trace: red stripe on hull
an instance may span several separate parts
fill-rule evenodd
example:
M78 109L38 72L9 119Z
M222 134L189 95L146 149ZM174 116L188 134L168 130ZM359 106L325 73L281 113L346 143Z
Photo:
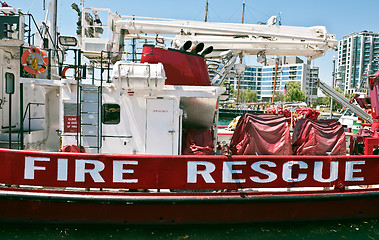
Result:
M13 222L81 223L118 224L203 224L267 222L311 220L366 218L379 216L379 190L351 191L340 193L306 193L296 194L292 193L252 194L247 194L242 198L239 193L198 194L192 193L179 193L153 194L133 193L117 194L93 193L81 194L73 192L71 194L82 195L76 198L62 193L53 193L44 197L39 194L44 192L15 190L8 190L0 192L0 221ZM112 198L100 198L108 195Z
M335 186L341 189L346 186L367 185L374 185L379 183L379 164L377 156L200 156L188 155L172 156L105 154L62 153L12 150L0 149L0 183L12 185L27 185L51 187L107 188L132 189L227 189L291 187L330 187Z

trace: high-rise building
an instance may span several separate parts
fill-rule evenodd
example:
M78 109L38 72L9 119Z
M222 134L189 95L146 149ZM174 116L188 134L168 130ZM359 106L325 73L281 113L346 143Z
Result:
M306 65L308 70L307 71L306 75L305 94L307 97L307 103L312 104L316 103L317 102L318 92L318 86L317 82L319 78L319 67L317 66L310 66Z
M342 83L338 86L346 93L352 93L356 91L361 91L367 87L367 75L370 75L378 71L379 43L379 33L375 33L364 31L357 33L352 33L343 37L339 42L338 51L338 63L337 68L341 78L342 78Z
M302 89L305 93L308 103L315 103L317 100L317 87L315 82L318 78L318 67L314 67L304 63L299 57L282 57L281 58L271 59L267 59L265 66L247 66L240 79L240 89L249 89L256 91L258 96L258 100L269 102L272 98L272 93L275 83L275 91L279 91L284 94L286 90L286 84L291 81L296 81L300 83ZM238 76L229 80L235 90L238 88Z

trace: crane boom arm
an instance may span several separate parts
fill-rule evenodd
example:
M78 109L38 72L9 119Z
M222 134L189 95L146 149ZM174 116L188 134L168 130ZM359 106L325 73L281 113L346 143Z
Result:
M327 85L327 84L320 80L318 80L318 85L323 91L329 95L335 100L351 110L351 111L364 120L370 123L374 122L373 121L370 115L363 110L358 106L354 104L351 104L348 99L347 99L340 93L331 87Z
M329 50L337 48L337 42L334 34L329 34L325 26L319 26L307 27L276 25L270 24L266 25L254 24L204 22L183 20L149 18L145 17L129 16L122 16L107 9L83 8L81 15L86 17L92 11L96 17L88 18L81 18L80 27L81 46L87 57L95 59L99 57L101 50L112 51L112 60L119 60L121 56L120 52L124 52L124 42L125 38L158 39L162 39L171 41L171 48L178 48L187 41L191 40L193 44L204 43L205 47L212 46L214 50L208 57L219 57L221 53L227 50L232 50L234 54L239 56L248 55L282 55L303 56L309 59L314 59L323 56ZM102 25L102 21L98 18L98 11L106 11L108 17L106 25ZM107 34L102 34L104 29Z
M113 32L112 51L120 51L120 44L123 37L135 37L144 38L146 34L153 34L157 36L168 35L175 35L173 43L174 47L178 47L186 41L190 40L195 43L202 42L207 46L213 46L214 52L219 53L226 50L232 50L235 54L250 55L254 55L262 51L267 55L289 55L304 56L313 59L324 55L328 50L336 48L337 42L334 35L328 33L327 29L323 26L305 27L270 25L246 24L205 22L178 20L146 20L124 19L115 20L115 27Z

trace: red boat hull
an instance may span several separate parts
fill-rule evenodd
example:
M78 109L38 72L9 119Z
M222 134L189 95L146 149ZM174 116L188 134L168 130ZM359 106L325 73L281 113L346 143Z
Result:
M7 222L130 224L202 224L268 222L362 218L379 217L379 162L377 156L211 156L168 156L104 154L64 153L0 149L0 195L0 221ZM134 189L143 189L136 193Z
M320 193L315 192L301 193L251 193L247 194L235 193L138 193L80 193L72 192L68 193L52 191L15 190L3 188L0 192L0 221L13 222L58 223L115 224L208 224L231 223L236 224L258 222L272 222L364 218L379 217L379 190L368 190Z

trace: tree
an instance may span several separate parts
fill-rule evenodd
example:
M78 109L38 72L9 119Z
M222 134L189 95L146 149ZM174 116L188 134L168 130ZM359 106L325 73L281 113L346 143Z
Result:
M333 109L335 110L344 108L343 107L343 105L338 102L337 101L333 99ZM340 89L336 87L335 89L334 87L335 90L339 92L339 93L343 95L343 91Z
M274 100L274 102L283 102L285 98L285 96L282 92L278 91L275 91Z
M248 89L243 91L243 97L245 98L243 98L245 102L257 102L258 99L257 92L252 90L249 88Z
M326 97L326 96L324 97L318 97L317 100L316 104L319 105L329 105L330 103L330 97Z
M285 101L304 101L305 99L305 93L301 90L301 86L299 82L291 81L286 84L287 91L284 98Z
M321 105L330 105L331 99L331 98L328 94L324 94L327 95L324 97L319 97L318 99L318 104ZM336 101L337 100L333 100L333 110L335 110L342 109L344 106ZM347 94L349 93L345 94L345 98L350 99L352 98L354 94ZM337 88L333 88L341 94L343 94L343 91L340 89L336 87ZM320 98L320 101L319 99Z
M244 102L257 102L258 99L257 92L253 90L250 89L252 88L247 88L249 89L240 89L239 92L239 103ZM237 98L237 91L234 91L232 94L234 98Z

